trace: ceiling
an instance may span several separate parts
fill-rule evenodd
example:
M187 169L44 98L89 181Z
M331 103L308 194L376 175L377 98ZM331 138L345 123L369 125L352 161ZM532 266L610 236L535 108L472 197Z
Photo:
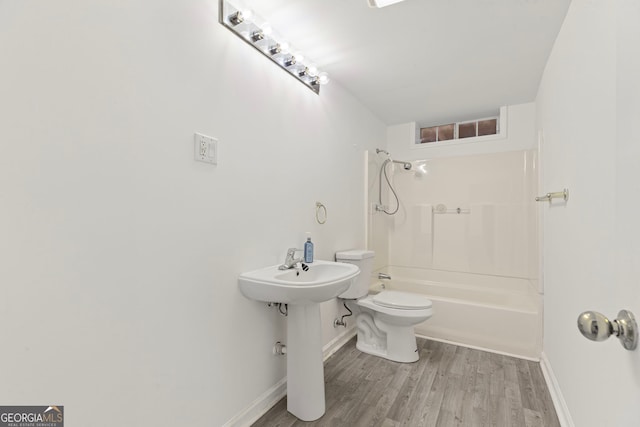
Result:
M319 67L329 73L331 80L347 89L385 123L389 125L416 121L424 126L477 118L495 114L501 106L533 101L549 54L568 8L570 0L409 0L380 9L369 8L366 0L243 0L244 4L268 21L290 44L315 60Z

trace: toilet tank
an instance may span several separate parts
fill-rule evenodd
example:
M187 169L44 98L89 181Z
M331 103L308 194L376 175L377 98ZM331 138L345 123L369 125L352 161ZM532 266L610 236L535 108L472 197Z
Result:
M341 251L336 253L336 261L353 264L359 267L360 273L349 288L337 297L347 299L356 299L364 296L368 294L369 290L375 252L368 250L349 250L347 251Z

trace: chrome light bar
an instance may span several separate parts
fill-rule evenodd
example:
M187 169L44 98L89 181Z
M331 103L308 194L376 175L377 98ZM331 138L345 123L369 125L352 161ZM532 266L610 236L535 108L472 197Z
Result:
M228 29L292 76L314 92L319 95L320 86L329 82L329 75L325 72L319 72L316 65L297 52L293 53L289 45L273 32L271 26L249 9L237 6L226 0L219 0L219 23Z

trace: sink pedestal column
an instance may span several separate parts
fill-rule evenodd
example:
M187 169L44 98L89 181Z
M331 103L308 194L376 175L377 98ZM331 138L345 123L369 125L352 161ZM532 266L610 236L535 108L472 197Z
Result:
M318 303L309 304L288 304L287 332L287 410L296 417L304 421L313 421L325 414L325 397L320 307Z

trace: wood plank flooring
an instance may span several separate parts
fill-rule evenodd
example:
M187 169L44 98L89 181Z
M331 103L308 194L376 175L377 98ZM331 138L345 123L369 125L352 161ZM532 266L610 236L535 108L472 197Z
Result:
M401 426L440 427L561 427L538 363L424 339L418 339L420 361L410 364L397 363L362 353L355 349L355 337L325 362L326 403L327 411L323 417L313 422L302 422L286 411L286 396L253 425L253 427L282 427L315 426L342 427L397 427Z

